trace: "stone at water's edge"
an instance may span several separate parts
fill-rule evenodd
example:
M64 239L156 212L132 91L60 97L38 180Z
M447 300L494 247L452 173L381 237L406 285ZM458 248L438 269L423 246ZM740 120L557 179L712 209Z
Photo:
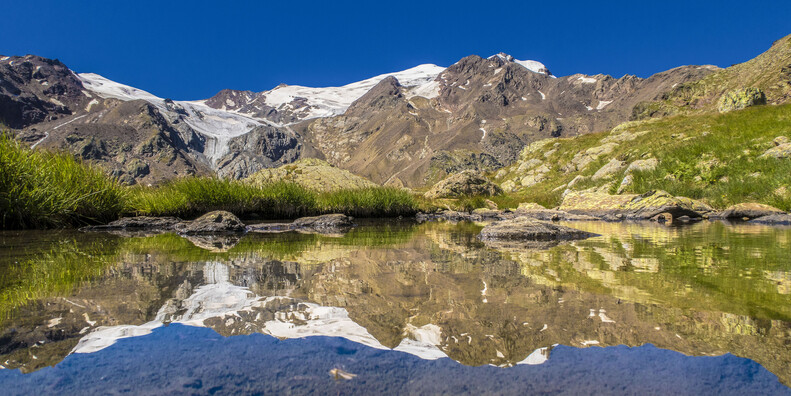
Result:
M662 213L668 213L675 217L687 216L697 218L711 213L715 210L704 203L684 197L675 197L666 192L661 191L653 191L640 195L631 194L619 195L614 195L592 192L572 192L566 195L558 209L574 214L580 214L592 216L607 220L626 219L650 219Z
M475 171L468 170L453 175L439 182L423 195L428 199L445 198L453 198L465 196L480 195L497 195L502 193L502 189Z
M744 218L753 219L771 215L787 214L782 210L768 205L757 203L738 203L740 204L732 205L716 216L721 218L740 219Z
M246 232L246 226L232 213L225 211L214 211L206 214L193 221L179 224L175 227L176 231L182 234L190 235L229 233L242 233Z
M479 234L479 238L484 241L544 241L565 240L584 239L598 235L592 233L548 222L522 217L492 223L484 227Z
M318 216L298 218L291 223L273 223L253 225L247 227L248 232L267 233L274 233L294 231L324 234L336 234L345 232L355 226L352 217L341 214L330 214Z
M85 231L158 231L162 232L174 230L175 226L184 221L175 217L160 217L138 216L132 217L122 218L105 225L101 225L85 227L80 230Z
M752 220L748 223L762 224L769 225L791 225L791 214L781 213L783 214L773 214L765 216L760 217Z

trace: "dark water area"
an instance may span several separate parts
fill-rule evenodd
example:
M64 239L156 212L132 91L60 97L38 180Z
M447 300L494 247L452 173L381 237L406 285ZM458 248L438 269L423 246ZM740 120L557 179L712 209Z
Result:
M0 232L0 378L3 394L504 394L791 394L791 229L710 222L672 228L653 223L567 223L602 236L553 246L486 245L476 238L481 224L366 222L346 235L287 234L188 239L175 235L117 235L66 231Z

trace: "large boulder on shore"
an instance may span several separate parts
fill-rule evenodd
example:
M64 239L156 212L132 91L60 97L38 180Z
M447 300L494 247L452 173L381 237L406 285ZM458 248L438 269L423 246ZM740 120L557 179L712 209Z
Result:
M206 214L193 221L179 224L175 227L176 231L185 235L196 235L234 233L244 233L247 227L232 213L225 211L214 211Z
M542 241L565 240L584 239L597 235L592 233L564 226L549 222L522 217L515 218L492 223L484 227L479 234L479 239L486 241Z
M768 205L757 203L741 203L730 206L722 212L716 217L732 219L754 219L766 216L778 214L787 214L782 210Z
M464 196L483 195L488 196L501 194L503 192L501 188L477 172L468 170L450 176L434 185L424 196L429 199L444 198L456 198Z
M701 202L684 197L677 197L660 190L656 190L640 195L633 194L613 195L595 192L572 192L566 195L558 209L569 213L593 216L607 220L630 219L636 220L653 218L658 215L666 213L675 218L683 216L688 216L692 218L698 218L713 212L713 208Z

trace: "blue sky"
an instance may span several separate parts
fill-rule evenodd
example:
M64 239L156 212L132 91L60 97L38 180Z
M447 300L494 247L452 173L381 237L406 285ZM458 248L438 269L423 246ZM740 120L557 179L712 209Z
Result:
M316 86L341 85L383 73L405 69L425 62L447 66L470 54L486 56L502 51L521 59L540 60L557 76L575 73L646 76L683 64L715 64L723 67L750 59L768 48L774 40L791 33L791 1L697 1L691 0L586 2L576 1L473 1L437 2L405 0L396 2L356 1L172 1L3 1L4 22L0 35L0 55L34 54L59 59L78 72L93 72L174 100L207 98L223 88L265 90L282 83Z

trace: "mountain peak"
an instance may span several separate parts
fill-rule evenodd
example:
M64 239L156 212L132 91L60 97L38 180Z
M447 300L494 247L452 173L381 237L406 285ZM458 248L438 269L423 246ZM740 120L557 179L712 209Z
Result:
M552 77L552 74L546 66L542 63L537 61L529 60L518 60L511 55L501 52L486 58L491 60L494 59L499 59L507 63L515 63L520 65L533 72L547 75Z

